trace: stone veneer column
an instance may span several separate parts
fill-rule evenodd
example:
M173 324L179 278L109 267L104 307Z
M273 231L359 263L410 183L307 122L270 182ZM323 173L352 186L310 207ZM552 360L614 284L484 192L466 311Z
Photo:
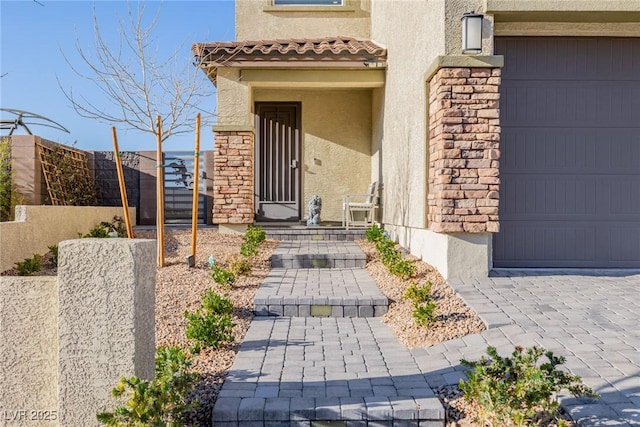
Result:
M429 134L428 213L429 229L435 232L446 233L464 232L473 233L498 232L499 177L500 137L499 102L500 68L461 68L442 68L435 73L429 83Z
M62 241L59 246L58 297L59 304L58 325L58 386L59 426L97 426L96 413L102 410L115 408L117 402L110 393L122 376L129 377L133 375L146 379L154 378L155 334L155 307L156 243L153 239L83 239Z
M250 224L254 222L254 190L253 179L254 135L252 131L229 131L215 130L213 193L213 223L220 224Z

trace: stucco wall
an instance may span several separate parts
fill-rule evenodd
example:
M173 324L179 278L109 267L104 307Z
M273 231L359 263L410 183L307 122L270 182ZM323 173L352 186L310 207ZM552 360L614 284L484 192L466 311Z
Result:
M57 396L58 332L57 324L58 316L58 289L56 277L0 277L0 426L57 426L58 408ZM40 415L54 421L31 419Z
M78 239L61 242L59 246L59 268L57 277L0 277L0 426L99 426L95 414L106 409L113 409L117 403L110 393L123 375L151 379L154 373L155 335L155 241L140 239Z
M386 225L385 230L389 232L394 239L402 239L403 244L411 253L418 254L438 271L445 279L487 277L490 269L490 265L492 245L492 238L490 233L453 233L449 234L437 233L424 229L392 226Z
M368 39L370 35L370 0L345 0L345 7L295 7L287 6L273 7L273 0L238 0L236 4L236 40L251 40L289 38L314 38L330 36L347 36Z
M98 411L113 408L116 404L110 392L122 376L136 376L146 379L152 379L154 375L155 329L155 259L156 241L141 239L78 239L65 241L60 244L59 275L59 298L58 335L59 343L58 366L58 393L60 426L100 426L95 417Z
M421 228L426 226L426 184L427 180L426 117L426 86L424 73L432 60L445 52L444 24L444 1L428 1L404 1L401 8L393 2L377 1L372 2L372 38L388 48L388 64L386 83L384 90L384 107L377 113L382 122L382 140L379 145L384 189L384 207L382 221L387 224L406 225Z
M79 233L85 233L103 221L110 222L115 215L123 217L123 211L121 207L35 206L16 206L16 221L0 223L0 272L14 267L14 263L31 257L36 253L43 254L48 252L48 246L56 244L63 240L77 238ZM135 224L135 208L130 208L130 217L133 224Z
M321 218L324 221L341 221L342 209L342 197L346 194L364 194L371 180L371 137L372 119L371 106L372 102L371 90L287 90L255 89L255 102L264 101L302 102L302 153L303 219L308 214L307 203L313 194L319 194L323 202Z

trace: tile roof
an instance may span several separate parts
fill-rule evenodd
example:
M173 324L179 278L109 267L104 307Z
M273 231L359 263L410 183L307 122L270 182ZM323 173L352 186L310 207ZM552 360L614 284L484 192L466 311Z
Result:
M223 66L232 66L242 62L251 61L270 62L287 61L367 61L386 62L386 49L369 40L360 40L349 37L327 37L314 39L290 39L197 43L193 45L192 51L200 63L217 64Z

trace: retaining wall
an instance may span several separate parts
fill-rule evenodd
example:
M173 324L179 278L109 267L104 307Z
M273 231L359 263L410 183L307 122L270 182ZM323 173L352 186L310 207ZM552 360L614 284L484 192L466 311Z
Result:
M123 207L45 206L17 206L15 213L16 221L0 223L0 272L13 268L15 263L31 257L36 253L43 254L48 252L48 246L58 244L60 241L77 238L79 233L86 233L102 221L111 222L114 216L123 216ZM135 208L130 208L130 217L134 225L136 214Z

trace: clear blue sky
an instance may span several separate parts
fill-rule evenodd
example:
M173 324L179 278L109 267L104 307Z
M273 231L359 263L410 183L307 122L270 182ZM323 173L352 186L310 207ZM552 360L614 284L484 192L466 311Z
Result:
M93 24L94 8L102 33L109 45L119 41L118 19L127 17L127 3L123 1L62 1L38 0L44 7L31 0L0 0L0 28L1 34L0 57L0 90L0 107L24 110L50 118L68 129L70 134L40 126L30 127L33 133L48 139L87 150L112 150L111 126L80 117L74 110L59 87L58 80L66 88L73 88L74 94L81 92L100 96L96 89L78 78L65 61L62 51L73 64L83 65L75 47L77 39L85 51L90 53L95 43ZM193 42L234 40L234 2L230 0L194 0L188 1L145 1L145 17L152 17L160 7L159 17L154 34L163 53L166 48L167 56L182 44L185 58L191 58L190 49ZM117 126L120 151L155 150L156 144L152 134L129 131ZM172 136L164 143L163 150L193 150L194 134ZM209 125L202 128L201 150L208 150L213 148L213 136ZM202 108L207 111L214 111L216 97L211 97ZM2 119L13 118L2 112ZM136 3L132 0L131 6L135 11ZM24 135L24 130L15 133Z

